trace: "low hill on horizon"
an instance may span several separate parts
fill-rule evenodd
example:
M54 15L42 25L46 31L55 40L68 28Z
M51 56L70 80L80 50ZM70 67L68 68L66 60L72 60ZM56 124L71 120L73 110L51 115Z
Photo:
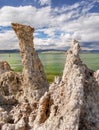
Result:
M40 52L66 52L68 50L62 50L54 49L50 49L42 50L40 49L35 51ZM14 49L10 50L0 50L0 53L19 53L21 51L18 49ZM81 50L81 53L99 53L99 50Z

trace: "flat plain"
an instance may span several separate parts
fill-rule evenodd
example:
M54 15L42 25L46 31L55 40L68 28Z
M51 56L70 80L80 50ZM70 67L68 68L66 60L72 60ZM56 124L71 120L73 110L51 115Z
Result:
M50 53L52 52L48 52L44 53L39 53L39 56L44 67L44 68L48 81L51 82L55 79L53 78L58 75L59 76L61 76L63 72L64 67L66 59L66 53L62 52L56 52ZM16 72L21 72L22 70L22 65L21 58L19 53L0 53L0 61L7 61L9 63L13 70L18 71ZM99 69L99 53L82 53L84 54L80 54L81 60L82 58L83 63L85 63L90 69L95 70Z

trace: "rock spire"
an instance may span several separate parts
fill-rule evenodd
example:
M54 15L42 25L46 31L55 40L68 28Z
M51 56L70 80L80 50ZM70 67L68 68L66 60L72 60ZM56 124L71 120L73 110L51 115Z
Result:
M63 73L62 80L56 77L55 82L50 85L48 90L48 85L41 62L34 48L33 39L33 35L34 29L29 26L13 23L12 26L16 33L18 37L19 41L22 60L23 66L23 74L15 73L7 62L0 62L0 130L99 130L99 69L95 72L87 67L81 60L79 56L80 46L78 40L73 40L71 47L67 52L67 57L66 62Z
M24 92L30 95L30 92L32 96L36 98L40 98L44 93L44 92L48 90L48 86L49 86L46 78L42 64L38 56L38 55L35 50L33 40L33 36L34 28L33 28L29 26L19 24L15 23L12 23L12 26L19 40L20 50L23 66L23 74L24 86L28 87L26 89L27 92Z

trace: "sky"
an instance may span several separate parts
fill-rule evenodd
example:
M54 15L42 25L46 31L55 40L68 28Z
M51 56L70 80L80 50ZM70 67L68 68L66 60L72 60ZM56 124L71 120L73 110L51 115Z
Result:
M72 39L77 39L84 50L99 50L99 0L0 0L0 50L17 49L19 49L18 39L11 26L12 21L13 22L22 24L29 25L35 28L34 37L34 42L36 50L40 49L44 50L45 49L52 49L65 50L70 46Z

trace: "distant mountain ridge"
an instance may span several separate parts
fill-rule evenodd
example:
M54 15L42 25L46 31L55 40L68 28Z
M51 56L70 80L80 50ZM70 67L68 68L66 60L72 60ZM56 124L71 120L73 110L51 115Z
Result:
M39 49L35 51L40 52L52 52L50 51L55 52L66 52L68 50L64 50L52 49L47 49L41 50L43 49ZM14 50L0 50L0 53L19 53L21 51L17 49L12 49ZM81 50L81 53L99 53L99 50Z
M17 49L12 49L14 50L0 50L0 53L17 53L21 51Z
M99 53L99 50L81 50L82 53Z
M21 51L17 49L12 49L14 50L0 50L0 53L17 53ZM40 52L47 52L51 51L55 52L53 51L58 52L58 51L61 52L66 52L66 50L60 50L50 49L44 50L46 49L42 50L40 49L35 51Z

